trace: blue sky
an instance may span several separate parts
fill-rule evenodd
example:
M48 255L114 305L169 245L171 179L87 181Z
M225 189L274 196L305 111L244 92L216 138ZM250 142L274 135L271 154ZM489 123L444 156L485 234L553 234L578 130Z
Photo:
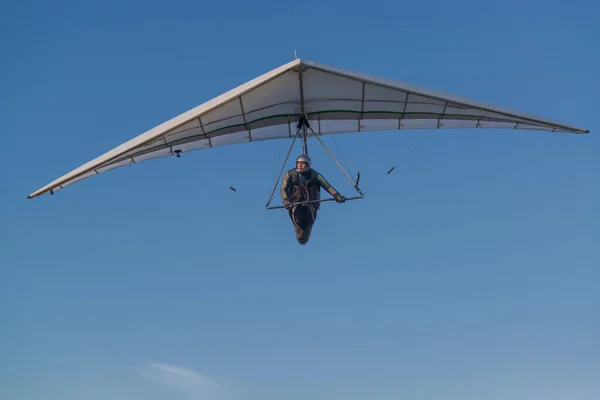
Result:
M1 4L0 113L5 150L0 161L2 185L0 242L0 398L16 400L126 399L261 400L290 399L505 399L588 400L600 398L600 309L599 147L597 115L599 7L591 1L507 1L501 2L385 2L328 1L282 2L126 2L24 1ZM429 87L582 126L593 132L584 136L518 131L379 132L376 136L341 135L335 139L352 172L360 171L366 199L341 205L325 203L308 247L299 246L283 213L263 209L288 143L277 141L217 148L116 170L77 184L54 195L26 201L28 193L149 128L294 58L294 48L302 58ZM353 194L345 178L315 142L311 148L315 167L346 195Z

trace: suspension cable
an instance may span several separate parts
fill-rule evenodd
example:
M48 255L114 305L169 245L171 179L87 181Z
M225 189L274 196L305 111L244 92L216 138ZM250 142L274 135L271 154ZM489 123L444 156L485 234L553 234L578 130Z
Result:
M281 167L281 169L277 178L274 185L268 201L265 207L268 208L279 183L279 181L284 170L292 150L300 131L300 125L298 125L296 133L293 139L285 159Z

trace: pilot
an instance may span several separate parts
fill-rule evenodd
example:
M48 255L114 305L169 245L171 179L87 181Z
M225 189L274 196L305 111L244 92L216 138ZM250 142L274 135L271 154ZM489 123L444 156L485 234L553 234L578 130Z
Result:
M333 196L338 203L344 203L346 199L331 185L326 180L321 174L311 168L311 159L306 155L301 155L296 160L296 167L287 171L282 180L280 191L283 202L285 207L288 211L295 228L296 238L299 243L304 245L308 242L320 205L320 189L323 188Z

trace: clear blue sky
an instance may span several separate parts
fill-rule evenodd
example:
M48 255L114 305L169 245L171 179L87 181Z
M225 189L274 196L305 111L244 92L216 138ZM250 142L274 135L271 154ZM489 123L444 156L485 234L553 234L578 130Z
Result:
M595 1L411 2L306 1L302 2L92 1L5 1L1 6L0 118L2 122L0 257L0 399L15 400L117 400L124 399L253 400L408 399L431 400L590 400L600 398L600 180L600 126L598 122L600 7ZM150 128L293 58L295 48L301 58L421 85L551 118L592 130L586 136L519 131L382 132L372 136L342 135L335 139L352 172L360 171L367 199L341 205L325 203L308 247L297 245L291 225L281 212L263 209L288 143L276 141L216 148L111 171L50 196L28 201L25 196L66 172ZM315 167L348 196L353 190L331 160L313 144ZM399 161L425 138L425 142L409 158Z

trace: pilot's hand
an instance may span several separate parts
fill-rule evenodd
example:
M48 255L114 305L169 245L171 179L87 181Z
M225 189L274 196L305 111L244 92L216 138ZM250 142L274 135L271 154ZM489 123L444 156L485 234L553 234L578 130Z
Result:
M291 208L291 204L289 200L284 200L283 203L284 203L284 207L289 210Z
M335 196L335 201L338 203L344 203L346 200L346 198L342 195L338 193Z

